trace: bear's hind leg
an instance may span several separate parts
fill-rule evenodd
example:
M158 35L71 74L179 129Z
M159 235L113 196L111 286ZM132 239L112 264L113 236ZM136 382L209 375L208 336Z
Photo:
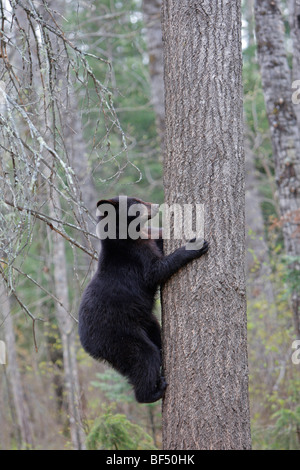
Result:
M123 336L119 347L122 351L118 350L122 359L122 367L118 367L119 371L127 377L134 389L136 400L140 403L150 403L159 400L163 395L167 385L164 378L161 375L161 356L159 348L150 340L144 332L141 335Z
M161 356L160 351L157 346L152 343L151 348L141 349L134 372L133 376L129 378L134 388L136 400L140 403L151 403L156 401L163 397L167 385L165 379L161 375Z
M162 375L156 384L155 388L150 390L146 390L144 387L139 385L135 387L135 392L136 400L140 403L152 403L157 401L163 397L167 384L164 377Z

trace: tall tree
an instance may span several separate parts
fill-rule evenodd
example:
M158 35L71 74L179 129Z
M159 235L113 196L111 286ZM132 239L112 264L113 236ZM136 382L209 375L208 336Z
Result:
M300 339L300 292L299 288L300 254L300 130L291 97L292 93L292 80L285 47L284 26L278 1L256 0L255 5L256 36L257 38L258 56L261 72L263 89L270 130L275 168L276 180L278 188L278 197L282 223L285 248L289 261L289 268L293 279L298 281L292 283L292 304L296 336Z
M162 28L164 41L166 125L164 175L165 198L167 204L205 204L205 237L211 243L208 256L192 264L174 276L163 288L163 313L164 365L168 386L163 404L163 444L165 449L249 449L251 445L248 398L248 375L246 326L244 176L241 29L241 1L192 2L188 0L171 0L163 2ZM167 253L182 242L171 240L166 243Z

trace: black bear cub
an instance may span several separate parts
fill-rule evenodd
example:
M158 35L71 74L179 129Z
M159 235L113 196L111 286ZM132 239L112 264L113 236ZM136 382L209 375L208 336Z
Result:
M150 234L145 237L146 229L143 224L158 212L158 205L144 202L138 199L121 196L106 200L102 200L97 203L100 224L106 220L107 224L100 234L102 239L97 272L84 291L79 310L79 335L83 347L94 359L106 361L127 378L134 388L136 400L141 403L150 403L159 400L163 395L167 384L161 372L161 335L159 322L152 312L157 288L182 267L192 260L198 258L208 250L208 243L202 240L200 249L187 250L184 246L165 257L162 250L162 239L151 239ZM129 232L130 224L136 220L140 221L136 227L144 236L133 237ZM119 217L125 213L126 218ZM124 236L124 219L126 232Z

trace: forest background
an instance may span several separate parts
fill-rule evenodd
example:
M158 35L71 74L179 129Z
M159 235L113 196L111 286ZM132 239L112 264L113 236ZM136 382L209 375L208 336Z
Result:
M157 24L157 9L152 16L140 0L80 2L48 2L42 16L32 2L20 2L13 18L7 1L1 1L0 66L0 84L15 101L0 102L0 111L8 124L1 123L0 161L1 195L1 288L0 340L7 345L7 364L0 365L0 449L63 449L84 448L95 449L142 449L161 448L161 404L138 405L124 379L104 365L94 361L83 352L78 341L76 321L80 296L94 268L98 245L93 233L96 200L120 194L133 195L147 201L163 203L161 117L156 107L163 103L153 88L157 71L153 67L158 46L149 45L149 26ZM254 27L253 0L243 2L243 44L246 177L248 342L252 439L254 449L300 449L299 365L292 362L294 333L291 292L299 283L299 277L289 269L289 260L284 250L270 132L261 80ZM288 1L280 2L284 28L284 37L289 65L293 61ZM8 53L10 43L15 47L12 59ZM160 315L159 297L155 308Z

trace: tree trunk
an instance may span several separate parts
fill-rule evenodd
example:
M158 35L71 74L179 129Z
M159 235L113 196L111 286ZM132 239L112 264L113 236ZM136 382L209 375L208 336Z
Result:
M149 57L149 66L152 101L153 106L156 116L157 129L160 140L161 148L164 149L165 116L164 99L163 68L163 54L162 43L161 20L161 10L162 0L143 0L143 8L144 20L146 28L147 45Z
M246 268L248 292L248 300L263 299L270 305L274 302L274 293L272 283L270 279L271 275L271 270L268 247L265 237L264 221L261 209L261 197L258 187L259 182L254 162L254 156L249 139L245 139L245 158L246 180L245 205L246 219Z
M256 0L255 5L256 33L258 49L258 58L260 66L267 113L269 121L275 167L275 172L278 189L278 197L282 221L285 250L291 262L289 268L299 280L300 264L298 260L300 255L300 133L294 108L292 101L291 72L289 68L285 47L284 28L283 19L276 0L272 1L266 0ZM292 302L296 336L300 339L300 297L299 286L293 285Z
M163 403L163 449L247 449L251 447L248 395L248 377L246 323L244 177L241 30L240 1L193 2L186 0L170 0L163 2L163 29L165 68L166 148L164 167L165 200L167 204L205 204L205 237L211 243L208 255L194 262L174 276L163 288L163 326L165 375L169 384ZM180 243L172 240L165 243L167 253Z
M246 31L248 43L248 46L253 46L255 45L254 24L254 17L253 13L254 5L254 0L247 0L244 4L245 13L244 14L248 25L247 26Z
M0 282L1 316L1 323L3 322L5 341L7 356L7 366L2 366L7 368L8 383L11 391L16 420L13 426L17 429L16 433L19 449L34 449L34 443L32 429L32 425L30 421L30 415L23 387L19 368L17 360L17 356L14 331L13 326L13 322L10 311L10 300L6 293L2 278Z
M261 198L258 188L259 183L254 164L254 155L251 149L251 143L248 138L245 143L246 169L245 181L246 191L245 203L246 207L246 274L252 273L255 264L255 275L251 276L251 282L252 290L260 293L265 292L266 300L271 304L274 300L274 295L271 283L268 279L271 273L271 269L269 261L268 249L264 234L265 228L261 208ZM165 127L164 93L163 72L163 57L161 23L161 12L162 0L144 0L143 4L144 20L146 28L147 45L149 56L150 68L150 78L154 109L156 113L157 123L157 130L162 142L164 137ZM248 27L248 41L249 45L254 45L254 18L253 14L254 0L250 0L245 4ZM161 144L161 151L163 152L164 146ZM289 0L292 2L296 0Z
M246 268L248 291L248 296L252 299L263 298L271 305L274 301L274 294L272 284L270 280L271 270L267 244L265 237L265 230L263 217L261 209L261 198L258 188L259 183L254 163L254 155L251 147L251 143L248 138L245 143L245 152L246 168L245 183L246 195L245 199L246 225ZM165 125L164 121L165 117L163 101L164 97L163 68L162 34L161 31L161 0L144 0L143 4L144 18L147 34L147 43L150 65L150 77L154 108L157 118L158 133L160 134L162 143L165 129ZM245 4L248 27L248 41L249 45L254 45L254 18L253 14L254 0L251 0ZM161 146L162 155L164 147L163 144Z
M70 315L69 298L67 268L67 264L64 241L62 237L52 230L53 251L52 258L54 273L55 294L62 304L56 304L56 315L62 343L64 372L65 385L71 438L74 449L79 450L84 449L85 438L81 421L80 390L78 375L76 356L76 346L75 342L77 330L77 324ZM49 215L54 218L61 218L60 207L60 202L57 193L53 193L54 200L50 202L50 208Z

